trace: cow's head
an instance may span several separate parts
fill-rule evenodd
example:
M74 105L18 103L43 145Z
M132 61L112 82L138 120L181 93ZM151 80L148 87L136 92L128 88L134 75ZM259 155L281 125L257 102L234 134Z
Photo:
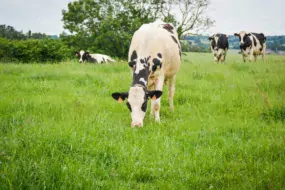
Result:
M85 62L90 56L89 52L86 52L82 50L80 52L76 51L75 52L76 57L80 58L79 59L79 63Z
M219 42L220 38L224 37L228 38L228 36L223 34L213 34L215 35L211 36L208 38L210 42L211 51L212 51L215 57L220 57L221 55L221 53L225 52L220 50L223 49L222 44Z
M127 99L127 103L126 104L131 113L132 122L131 125L132 127L139 126L137 127L141 127L143 126L143 122L147 108L147 100L150 98L155 99L160 98L161 94L162 96L162 91L149 91L144 88L145 87L136 86L134 87L130 87L130 88L129 92L116 92L112 94L112 97L119 102L123 102L126 98Z
M214 35L210 37L209 38L211 49L214 54L215 56L218 51L218 37Z
M249 37L251 36L251 33L250 33L243 31L239 33L235 33L234 36L239 37L240 43L240 49L244 49L245 51L245 49L250 47L251 45L251 41Z

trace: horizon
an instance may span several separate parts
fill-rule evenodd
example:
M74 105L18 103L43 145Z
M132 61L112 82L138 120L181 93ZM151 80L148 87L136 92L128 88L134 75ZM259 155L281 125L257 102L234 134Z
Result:
M233 0L211 0L207 13L215 22L215 25L201 35L206 36L211 35L214 33L223 33L228 35L232 35L235 33L243 30L251 32L263 33L267 36L280 36L285 35L285 19L282 10L285 5L285 1L279 0L273 0L273 3L266 3L266 0L251 0L250 2L246 0L239 0L238 2ZM62 14L63 9L67 10L67 4L73 0L63 0L59 1L55 0L48 1L38 0L33 0L28 4L23 0L10 0L1 4L0 13L0 24L12 26L18 31L22 31L26 33L30 30L34 33L44 33L48 35L55 35L59 36L62 32L69 32L63 29ZM180 14L177 10L175 14L178 20Z

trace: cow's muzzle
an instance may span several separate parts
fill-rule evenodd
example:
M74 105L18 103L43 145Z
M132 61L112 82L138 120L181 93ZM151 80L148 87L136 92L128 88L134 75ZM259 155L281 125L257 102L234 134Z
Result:
M137 127L135 126L141 127L144 125L140 122L132 122L131 126L133 127L131 128Z

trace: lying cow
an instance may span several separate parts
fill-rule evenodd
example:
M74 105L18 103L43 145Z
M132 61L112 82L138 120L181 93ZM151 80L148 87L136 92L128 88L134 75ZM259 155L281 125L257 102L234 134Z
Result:
M151 115L154 115L156 121L160 122L160 99L165 82L168 81L169 89L169 99L170 109L174 110L173 99L175 88L175 78L181 63L181 48L176 30L172 24L161 22L152 22L154 23L144 24L134 33L129 50L128 63L131 69L133 77L132 85L128 92L117 92L112 94L112 98L121 102L127 98L127 106L131 113L132 122L131 125L133 127L137 126L142 128L143 122L147 108L148 98L151 98Z
M256 61L258 55L262 55L262 60L264 61L266 50L266 38L264 34L262 33L250 33L243 31L242 32L233 34L238 37L239 37L240 43L240 48L242 52L244 63L246 60L246 58L249 54L249 60L252 61L254 55L254 60Z
M226 56L229 46L228 39L227 35L223 34L221 34L217 33L210 37L209 36L211 50L214 55L214 61L217 63L221 61L222 62L224 62L226 58Z
M75 54L78 58L79 56L79 63L85 62L86 61L92 63L102 63L115 62L115 60L114 60L110 57L106 55L100 54L89 54L89 52L85 52L82 50L79 52L75 51Z

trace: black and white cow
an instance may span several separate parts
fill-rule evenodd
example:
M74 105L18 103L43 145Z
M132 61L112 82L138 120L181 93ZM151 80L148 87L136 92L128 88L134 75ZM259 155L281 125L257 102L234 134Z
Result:
M115 62L115 60L114 60L110 57L106 55L100 54L90 54L89 52L85 52L82 50L79 52L75 51L75 55L79 58L79 63L85 62L86 61L92 63L102 63Z
M243 60L245 63L246 59L246 58L249 54L249 60L252 61L254 56L254 60L256 61L258 55L262 55L262 57L263 61L264 61L266 50L266 38L264 34L262 33L253 33L242 31L242 32L233 34L238 37L239 37L240 43L240 48L242 52Z
M209 36L210 43L210 47L212 52L214 56L214 60L217 64L219 61L223 62L225 61L227 52L229 47L228 38L228 36L224 34L217 33L210 37Z
M131 69L133 77L132 85L128 92L117 92L112 94L112 97L120 102L127 99L127 106L131 113L132 122L131 125L133 127L137 126L142 128L143 122L147 108L148 99L151 98L151 115L154 115L156 121L160 122L160 101L164 84L167 80L169 87L169 99L170 109L174 110L173 99L175 88L175 78L181 63L181 48L176 30L172 24L157 21L152 23L144 24L134 33L129 50L128 63Z

